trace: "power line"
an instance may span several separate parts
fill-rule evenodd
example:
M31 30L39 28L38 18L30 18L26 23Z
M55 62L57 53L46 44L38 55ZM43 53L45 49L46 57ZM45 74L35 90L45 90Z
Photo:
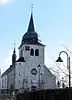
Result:
M62 46L66 48L69 53L72 54L72 53L68 48L67 46L63 45Z
M60 80L60 81L64 81L61 79L58 78L60 77L55 76L56 78ZM55 70L51 69L49 70L53 70L51 71L56 72ZM63 82L67 82L67 83L69 82L65 81ZM64 77L65 77L65 76L64 75Z
M55 76L60 83L61 85L63 81L65 83L65 87L68 87L69 82L64 79L65 80L59 79L59 77ZM51 70L54 72L57 72L52 69ZM65 76L64 75L64 77L65 77ZM56 84L57 84L57 83L56 82Z
M60 73L50 68L48 69L51 70L55 72L56 73Z
M64 71L69 71L69 69L68 69ZM66 67L64 64L62 65L65 67ZM70 72L71 73L72 75L72 72Z
M68 76L70 76L64 72L56 63L54 59L53 59L56 65L62 72L63 73Z

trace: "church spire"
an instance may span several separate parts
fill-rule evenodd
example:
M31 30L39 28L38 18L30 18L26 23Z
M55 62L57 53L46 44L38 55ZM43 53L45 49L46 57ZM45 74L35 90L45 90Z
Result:
M34 32L35 31L34 26L33 17L33 13L31 11L30 23L29 21L28 31L26 32Z
M14 65L16 60L16 53L15 46L15 42L14 44L14 48L12 58L12 65Z
M38 41L38 35L35 31L33 19L33 4L31 10L31 15L29 23L27 32L23 35L22 40L22 44L25 43L36 44Z
M13 54L15 54L16 53L15 48L14 46L14 49Z

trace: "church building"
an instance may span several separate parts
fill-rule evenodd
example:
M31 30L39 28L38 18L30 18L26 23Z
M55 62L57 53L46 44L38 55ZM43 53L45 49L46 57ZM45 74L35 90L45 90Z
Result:
M12 57L12 65L10 65L10 67L1 75L2 85L2 89L23 89L29 91L35 90L48 89L55 89L56 87L56 79L55 77L45 65L44 62L44 53L45 45L40 42L38 36L37 32L35 30L33 19L33 15L31 12L31 15L29 25L26 33L23 35L21 43L18 49L19 49L19 57L16 61L16 52L14 47L14 49Z

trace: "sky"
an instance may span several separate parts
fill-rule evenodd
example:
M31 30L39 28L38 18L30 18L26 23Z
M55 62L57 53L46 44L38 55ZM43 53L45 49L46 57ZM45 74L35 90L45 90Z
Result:
M49 68L55 63L54 60L58 58L59 52L64 50L64 51L68 52L69 55L72 56L71 52L72 50L72 0L0 0L0 64L1 72L3 73L11 64L11 58L14 45L14 40L16 44L15 46L17 51L17 57L18 55L18 48L21 42L23 34L26 33L28 26L30 18L31 12L31 4L33 4L33 16L35 28L35 30L38 34L39 39L43 42L42 43L46 45L45 50L45 65ZM66 55L63 54L64 59L66 62ZM66 66L66 63L65 64Z

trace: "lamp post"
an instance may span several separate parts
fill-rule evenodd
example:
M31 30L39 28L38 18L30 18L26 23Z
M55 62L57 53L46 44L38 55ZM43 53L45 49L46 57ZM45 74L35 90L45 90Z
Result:
M39 72L39 79L38 77L39 81L39 90L40 88L40 70L41 66L39 65L38 64Z
M64 53L67 55L67 68L69 71L69 89L71 87L70 74L70 58L67 52L63 51L62 50L59 54L59 56L57 60L55 61L58 62L63 62L63 61L60 56L63 52Z

